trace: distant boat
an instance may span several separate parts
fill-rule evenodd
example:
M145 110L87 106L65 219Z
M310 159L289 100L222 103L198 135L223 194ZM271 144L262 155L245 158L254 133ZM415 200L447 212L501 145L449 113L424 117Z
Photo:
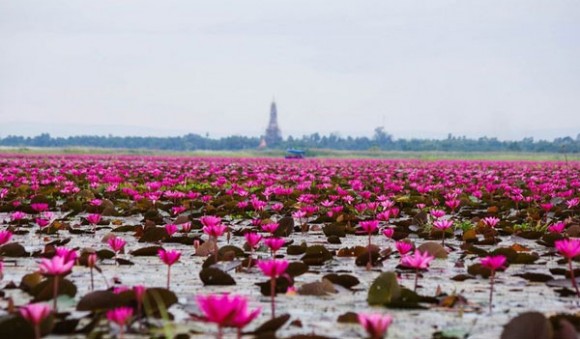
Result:
M305 158L305 152L304 150L294 149L288 149L286 152L285 158L288 159L301 159Z

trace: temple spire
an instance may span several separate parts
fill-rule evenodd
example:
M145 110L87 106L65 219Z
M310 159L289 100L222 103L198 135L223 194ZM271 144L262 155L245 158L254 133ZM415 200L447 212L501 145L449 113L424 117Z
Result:
M282 138L280 129L278 125L277 116L277 109L276 102L273 100L271 104L270 111L270 117L268 125L265 136L265 141L268 146L275 146L282 142Z

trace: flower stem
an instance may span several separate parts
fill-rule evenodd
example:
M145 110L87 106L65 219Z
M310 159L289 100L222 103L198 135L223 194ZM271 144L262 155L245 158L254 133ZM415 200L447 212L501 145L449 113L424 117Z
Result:
M57 309L57 304L58 290L58 286L59 276L54 275L53 288L53 307L55 314L58 312Z
M276 286L276 279L272 277L270 282L271 286L270 285L271 291L271 309L272 319L276 318L275 317L275 304Z
M418 279L419 271L417 268L415 274L414 288L414 292L416 292L417 287L418 283Z
M371 235L369 232L368 241L368 251L369 257L368 259L367 270L370 270L372 266L372 260L371 243Z
M91 286L91 291L94 291L94 280L93 269L91 266L90 270Z
M222 329L221 325L218 325L218 331L216 337L216 339L222 339L223 335L223 327Z
M167 288L169 291L170 287L170 275L171 265L168 265L167 278Z
M568 258L568 262L570 271L571 280L573 287L574 287L577 294L577 297L580 298L580 291L577 284L574 274L574 271L572 265L572 259L570 258Z
M41 337L40 324L36 324L35 323L34 328L35 339L40 339Z
M489 305L489 312L491 315L492 311L492 305L493 295L495 272L493 269L490 276L490 286Z

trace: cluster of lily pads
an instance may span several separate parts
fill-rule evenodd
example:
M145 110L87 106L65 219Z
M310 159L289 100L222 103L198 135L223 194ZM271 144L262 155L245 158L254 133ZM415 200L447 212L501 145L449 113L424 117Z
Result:
M547 284L556 296L577 307L580 300L578 285L580 253L580 164L564 163L448 161L306 160L136 157L110 156L5 156L0 157L0 269L4 275L1 293L4 302L0 320L0 337L39 338L46 335L140 335L144 337L233 336L274 337L288 326L301 326L290 309L277 316L278 298L320 298L320 303L333 303L328 297L343 290L366 302L367 309L342 313L335 322L352 327L358 337L385 338L390 327L397 328L397 310L444 308L462 314L469 311L489 317L494 311L494 288L498 276L509 274L511 265L521 266L518 276L532 283ZM506 338L525 338L526 322L538 322L558 338L573 338L580 329L579 312L563 308L559 314L545 314L527 312L509 322L503 331ZM422 287L434 277L429 264L452 259L456 268L472 263L450 280L467 284L469 280L489 279L489 300L473 303L462 293ZM162 285L152 285L146 267L164 268ZM193 290L176 289L195 278L208 288ZM244 279L253 282L245 286L245 293L232 292L231 287ZM324 334L306 331L295 338L325 338ZM360 276L373 276L371 283L361 289ZM550 263L550 274L535 272L534 267L543 267ZM347 271L334 265L352 257ZM322 278L309 282L302 278L320 273ZM447 337L438 330L433 337ZM180 310L186 317L175 317Z

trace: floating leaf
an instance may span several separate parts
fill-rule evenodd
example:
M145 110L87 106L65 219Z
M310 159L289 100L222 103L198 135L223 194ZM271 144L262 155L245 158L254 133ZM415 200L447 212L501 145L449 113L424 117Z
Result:
M278 331L290 318L290 314L285 314L272 319L268 320L251 333L257 336L257 337L261 337L267 335L274 335L276 331Z
M219 286L234 285L236 284L235 280L227 273L220 270L212 267L208 267L201 270L200 275L199 273L200 278L205 285L215 285Z
M396 274L393 272L386 272L378 276L373 282L370 287L368 292L367 301L369 305L382 305L386 304L400 296L401 289L398 283Z
M324 246L320 245L315 245L307 248L305 254L301 259L305 264L310 265L321 265L328 260L332 259L332 254Z
M286 273L293 277L299 276L307 272L309 268L306 264L299 262L291 262L286 270Z
M9 257L25 257L29 256L29 254L21 244L15 242L13 243L6 244L0 247L0 256Z
M298 294L302 295L319 296L324 296L333 293L337 293L337 291L332 283L328 280L323 278L322 281L315 282L303 284L298 290Z
M150 247L145 247L134 250L130 252L131 255L136 256L157 256L160 249L164 248L160 246L148 246Z
M345 225L335 224L330 224L323 227L323 231L326 236L329 237L331 236L344 237L346 236L346 227Z
M513 275L522 278L532 282L546 282L554 279L553 276L545 274L538 273L526 272L527 273Z
M447 253L445 249L439 243L431 242L425 242L417 248L419 251L428 253L432 256L438 259L443 259L447 258Z
M349 289L359 284L360 282L358 278L354 276L347 274L343 274L339 275L334 273L332 274L328 274L323 277L323 279L327 279L333 283Z
M139 242L158 242L165 239L169 237L166 230L164 228L158 227L149 227L151 228L146 228L143 233L143 234L139 240Z
M353 312L346 312L346 313L339 315L337 319L337 322L342 323L348 323L357 324L359 323L358 318L358 314Z
M106 310L118 307L123 305L122 301L118 294L116 294L111 291L95 291L84 295L78 303L76 309L78 311L89 311L94 312L99 311Z
M552 328L550 323L542 313L536 312L527 312L517 316L511 320L509 322L505 327L501 335L501 339L552 339Z
M54 283L54 278L48 278L37 285L32 289L31 293L34 297L34 302L41 301L45 301L53 299ZM59 278L58 286L57 295L67 295L71 297L75 296L77 292L77 288L75 284L71 281L67 279Z

